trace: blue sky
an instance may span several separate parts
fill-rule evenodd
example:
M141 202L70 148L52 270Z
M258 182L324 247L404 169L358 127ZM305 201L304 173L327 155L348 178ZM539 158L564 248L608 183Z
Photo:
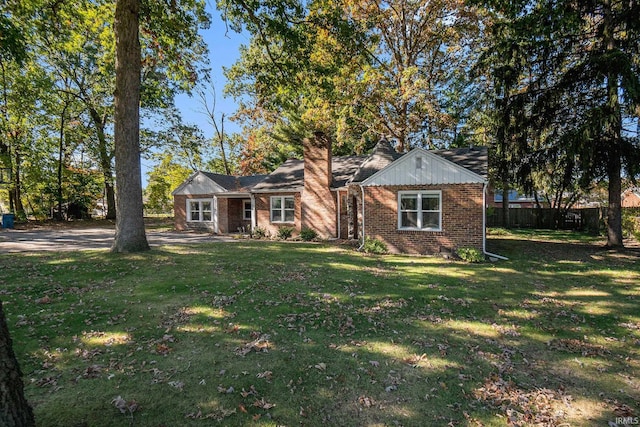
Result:
M239 49L240 45L249 43L249 36L245 33L237 33L227 28L219 13L212 2L207 2L207 7L212 17L211 27L200 32L209 48L209 56L211 72L210 77L215 86L217 95L216 106L216 115L218 119L224 112L225 118L231 116L236 110L236 104L232 98L223 98L223 92L226 80L223 74L223 67L228 67L235 63L239 56ZM204 114L197 112L202 109L199 98L181 95L176 98L176 105L182 114L183 121L188 124L195 124L201 129L207 138L212 138L213 130ZM155 165L149 160L142 159L142 181L143 187L147 186L147 172ZM230 121L225 119L225 132L235 132L240 130Z

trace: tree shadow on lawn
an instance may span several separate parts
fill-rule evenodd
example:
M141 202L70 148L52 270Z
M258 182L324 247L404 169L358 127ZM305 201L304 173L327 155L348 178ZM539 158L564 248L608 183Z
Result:
M632 327L640 324L633 300L625 300L638 287L611 272L609 259L575 258L575 251L554 247L555 254L571 253L572 259L550 257L544 246L535 252L531 242L511 241L514 259L502 263L473 265L421 257L369 257L321 246L277 244L203 245L179 249L167 248L136 256L136 261L122 261L125 265L152 264L155 278L134 268L120 275L107 293L94 288L95 300L85 294L86 303L104 307L90 325L76 324L46 346L63 350L50 361L51 351L31 355L26 372L33 380L28 387L43 425L56 425L55 411L86 425L104 425L105 417L115 417L111 425L120 425L123 419L110 400L117 395L140 405L133 417L137 423L200 424L214 418L227 425L275 424L386 425L502 425L506 422L557 425L568 419L575 425L605 424L628 411L638 411L638 331ZM63 310L71 296L64 292L54 304L43 306L37 316L44 316L49 308ZM638 284L638 265L623 260L617 266ZM106 309L119 286L125 289L126 315L121 302L111 301L117 313ZM70 407L67 403L89 388L93 393ZM109 262L118 263L118 256L104 255ZM45 380L57 376L55 387ZM24 298L9 292L8 298Z

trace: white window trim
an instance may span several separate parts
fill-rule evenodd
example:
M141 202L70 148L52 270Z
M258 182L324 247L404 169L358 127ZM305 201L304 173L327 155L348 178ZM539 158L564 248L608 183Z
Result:
M399 191L397 201L397 210L398 230L426 231L427 232L437 232L442 231L442 212L443 208L442 203L442 190L423 190L421 191ZM422 195L432 196L437 195L439 199L439 217L438 219L439 227L435 228L421 228L422 218L423 212L421 208L422 204ZM401 203L402 197L407 195L416 195L418 199L417 201L418 213L418 227L402 227L402 216Z
M186 212L187 222L214 222L215 212L215 204L213 199L186 199ZM203 202L209 202L211 205L211 219L206 221L202 219L203 213L202 206ZM191 202L197 202L199 206L199 219L195 220L191 218Z
M288 223L290 224L295 223L295 196L272 196L269 201L270 221L272 223ZM284 220L286 211L285 206L285 199L293 199L294 203L293 211L294 215L294 219L292 221L288 221ZM281 217L283 220L279 221L275 221L273 218L273 199L281 199L280 209Z
M243 206L242 204L243 212L243 220L248 221L252 220L252 204L251 200L243 200ZM247 217L247 210L249 214Z

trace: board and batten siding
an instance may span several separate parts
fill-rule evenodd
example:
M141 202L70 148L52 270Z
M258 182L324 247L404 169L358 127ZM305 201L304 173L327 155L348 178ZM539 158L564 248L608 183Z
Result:
M420 148L416 148L393 163L362 182L362 186L404 186L427 185L458 184L481 183L486 182L484 178L477 174L437 155Z
M227 191L204 174L201 172L196 172L191 178L187 180L173 192L173 195L201 195L208 194L223 193Z

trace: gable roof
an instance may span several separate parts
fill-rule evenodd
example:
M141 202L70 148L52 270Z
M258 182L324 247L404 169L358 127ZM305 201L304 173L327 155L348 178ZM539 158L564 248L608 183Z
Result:
M471 171L484 178L485 180L488 179L488 147L471 147L448 150L433 150L431 152L440 156Z
M269 176L267 175L239 176L233 176L207 172L203 172L207 177L226 190L230 192L236 192L240 193L245 192L249 192L257 185Z
M265 179L268 175L258 175L242 177L219 174L201 171L197 171L171 193L172 195L183 194L213 194L236 193L249 193L255 185Z
M396 161L372 175L361 183L361 185L372 186L397 185L423 185L446 184L477 183L486 183L486 177L479 174L470 169L448 159L440 153L425 150L421 148L416 148ZM480 172L483 173L481 162L476 157L482 158L483 151L479 150L473 151L469 149L465 152L447 152L449 157L473 166Z

